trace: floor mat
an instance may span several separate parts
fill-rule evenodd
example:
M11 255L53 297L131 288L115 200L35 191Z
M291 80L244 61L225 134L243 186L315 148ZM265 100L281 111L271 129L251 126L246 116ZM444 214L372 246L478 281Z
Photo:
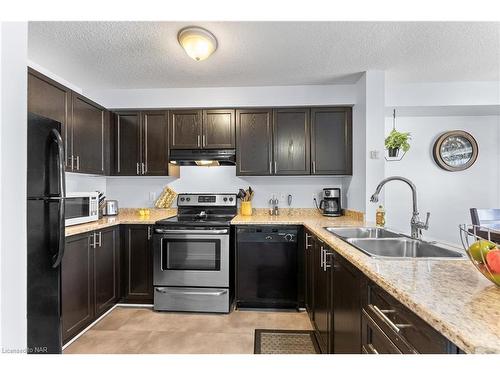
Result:
M319 348L314 335L314 331L302 330L279 330L255 329L254 346L254 354L320 354Z

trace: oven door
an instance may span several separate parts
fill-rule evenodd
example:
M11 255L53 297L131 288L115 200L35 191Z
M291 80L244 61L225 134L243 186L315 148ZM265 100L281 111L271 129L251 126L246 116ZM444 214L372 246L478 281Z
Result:
M195 229L172 229L156 228L154 235L154 286L161 286L217 287L229 287L229 228Z

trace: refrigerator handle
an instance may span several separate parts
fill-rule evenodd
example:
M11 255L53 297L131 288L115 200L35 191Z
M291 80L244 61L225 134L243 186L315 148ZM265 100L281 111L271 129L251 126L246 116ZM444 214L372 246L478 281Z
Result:
M58 148L57 155L57 160L59 183L59 190L60 194L59 198L59 210L58 214L59 220L58 227L59 231L58 238L58 248L57 255L54 256L52 267L57 268L60 264L62 260L64 254L65 240L65 201L66 191L65 182L64 159L64 148L62 138L60 134L56 129L51 129L51 136L53 136L54 140L57 144Z

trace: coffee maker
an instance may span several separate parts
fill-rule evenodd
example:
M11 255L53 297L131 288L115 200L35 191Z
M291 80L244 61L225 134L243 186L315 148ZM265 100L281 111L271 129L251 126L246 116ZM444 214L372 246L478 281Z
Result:
M340 188L323 188L323 198L320 202L319 208L321 212L324 216L328 216L333 217L342 216L341 197L341 192Z

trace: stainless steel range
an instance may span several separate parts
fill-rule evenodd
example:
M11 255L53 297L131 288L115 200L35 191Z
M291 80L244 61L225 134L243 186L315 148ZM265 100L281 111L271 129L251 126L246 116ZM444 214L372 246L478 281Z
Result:
M230 254L230 222L237 212L236 199L236 194L179 194L177 198L178 216L156 222L153 235L154 253L154 310L168 311L217 312L228 313L230 309L230 290L229 286Z

